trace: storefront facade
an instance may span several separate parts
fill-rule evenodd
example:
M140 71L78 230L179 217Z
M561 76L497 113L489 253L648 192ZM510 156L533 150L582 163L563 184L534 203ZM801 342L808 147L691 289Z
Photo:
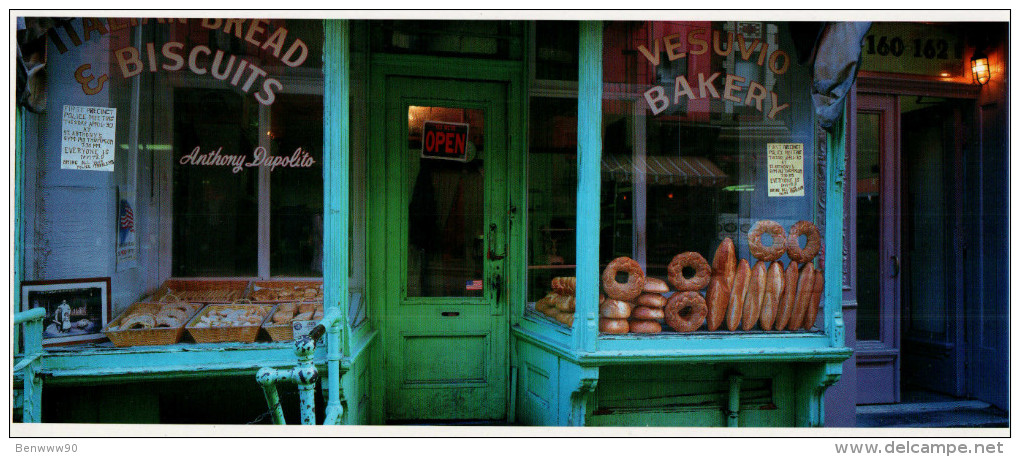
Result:
M852 179L862 115L825 117L818 106L842 113L844 86L822 87L827 103L812 101L814 55L858 47L822 25L807 31L782 21L398 21L390 20L27 18L21 53L27 69L41 55L46 77L26 71L28 92L18 112L16 236L16 310L45 309L42 320L26 317L19 397L24 422L265 423L266 399L255 378L260 369L286 369L298 363L290 337L306 322L326 322L326 334L307 361L319 371L313 397L282 383L283 416L296 423L299 403L320 412L316 423L370 424L465 423L579 426L823 426L863 403L844 379L826 396L843 372L858 376L877 365L859 343L850 269L863 264L846 238L862 220L843 188ZM858 82L848 113L869 112L871 101ZM206 332L223 320L256 315L259 324ZM147 306L167 325L124 324ZM988 88L957 82L954 86L976 98ZM92 297L76 278L94 280L102 294ZM40 333L45 349L33 352L29 332ZM989 149L987 161L1004 160L1004 150ZM982 287L993 302L1005 296ZM176 332L169 342L153 336Z

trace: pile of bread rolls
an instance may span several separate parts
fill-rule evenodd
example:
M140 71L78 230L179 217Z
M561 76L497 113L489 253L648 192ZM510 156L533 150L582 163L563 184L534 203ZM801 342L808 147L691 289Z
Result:
M756 260L753 268L747 259L737 259L733 240L727 237L717 248L711 266L699 253L687 252L676 255L668 267L668 283L656 278L646 277L637 262L627 257L615 258L604 270L601 278L605 298L600 300L599 332L610 334L635 333L658 333L662 331L661 320L678 332L692 332L706 326L709 331L719 330L725 322L728 331L759 329L765 331L808 330L814 325L824 289L824 273L812 263L820 250L821 240L817 228L808 221L800 221L792 227L788 238L784 229L773 221L758 221L749 232L750 251ZM768 232L774 240L770 246L763 246L760 236ZM786 253L791 260L787 267L778 259ZM807 235L807 245L801 249L798 237ZM617 275L627 273L627 283L617 282ZM684 269L694 269L694 276L684 276ZM705 294L700 293L707 286Z
M551 282L551 291L544 297L536 302L535 307L536 311L540 312L553 319L569 327L573 325L575 306L575 299L576 277L554 277Z

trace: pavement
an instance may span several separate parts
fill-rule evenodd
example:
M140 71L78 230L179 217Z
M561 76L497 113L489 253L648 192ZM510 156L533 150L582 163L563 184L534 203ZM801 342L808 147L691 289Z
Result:
M931 392L904 392L903 402L895 404L857 406L857 427L876 427L943 428L1009 428L1009 414L987 403L976 400L960 399Z

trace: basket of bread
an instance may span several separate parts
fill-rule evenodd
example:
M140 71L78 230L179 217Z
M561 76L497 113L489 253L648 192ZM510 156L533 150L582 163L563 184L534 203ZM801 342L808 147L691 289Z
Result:
M250 343L255 341L261 324L270 313L272 305L253 304L243 299L226 304L210 304L204 307L201 312L194 316L185 328L197 343L232 342L241 342Z
M168 295L172 295L189 302L198 303L229 303L235 300L246 298L249 284L248 279L180 279L172 278L166 280L153 296L153 300L161 300Z
M184 332L184 326L196 313L203 305L199 303L190 303L182 301L172 295L168 295L173 301L161 303L157 302L137 302L128 307L120 316L109 323L103 332L116 347L154 345L167 345L179 342Z
M265 320L262 327L270 337L272 341L288 341L293 340L293 330L292 323L299 321L317 321L321 320L324 314L323 304L320 302L286 302L277 304L272 313L270 318Z
M249 298L254 302L266 303L307 302L323 301L323 292L321 280L266 280L253 282L250 291Z

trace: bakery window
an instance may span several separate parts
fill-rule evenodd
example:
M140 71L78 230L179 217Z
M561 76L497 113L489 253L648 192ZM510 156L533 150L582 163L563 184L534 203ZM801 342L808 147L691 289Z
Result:
M80 278L105 278L107 302L71 309L72 319L96 324L67 329L69 340L102 342L105 335L115 346L162 345L180 342L213 342L201 333L223 319L244 325L230 329L230 342L289 340L290 321L318 320L323 310L323 173L322 20L196 18L77 18L25 18L44 38L46 74L44 102L22 120L30 141L24 143L24 227L24 281L45 283ZM36 303L53 317L61 301L40 296Z
M527 274L528 278L526 315L539 324L550 324L552 329L561 333L569 332L572 325L574 308L572 283L576 270L577 160L577 75L578 25L574 22L538 21L532 29L533 51L530 83L527 168L528 188Z
M662 335L711 332L755 333L820 331L817 321L822 282L817 206L815 128L809 96L807 68L798 63L786 24L767 22L681 22L605 22L604 35L600 257L602 300L599 307L601 335Z

